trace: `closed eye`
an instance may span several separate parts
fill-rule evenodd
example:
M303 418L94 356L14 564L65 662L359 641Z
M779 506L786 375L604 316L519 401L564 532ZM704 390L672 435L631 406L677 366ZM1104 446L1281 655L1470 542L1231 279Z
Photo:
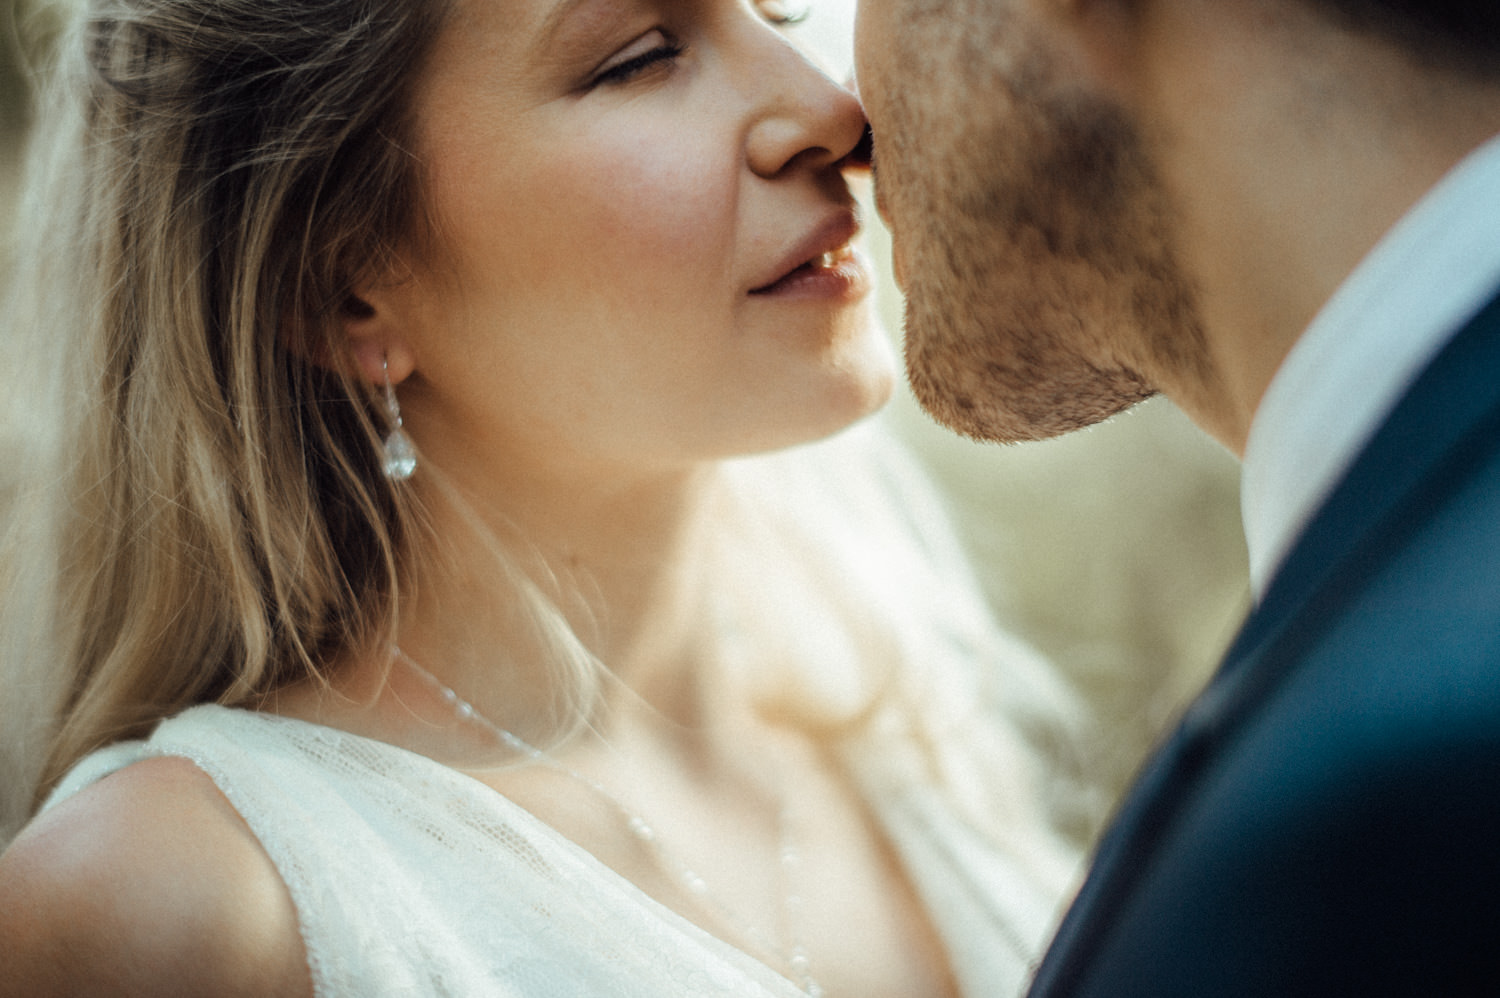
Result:
M660 37L660 42L635 54L622 53L623 57L618 61L609 63L594 75L589 85L593 87L626 83L659 64L670 63L684 52L686 47L658 31L652 33Z

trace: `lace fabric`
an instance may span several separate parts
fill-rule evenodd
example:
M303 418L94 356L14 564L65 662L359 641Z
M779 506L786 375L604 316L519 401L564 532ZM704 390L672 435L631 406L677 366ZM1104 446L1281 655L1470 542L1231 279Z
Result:
M681 917L494 789L422 755L328 727L250 711L203 704L162 722L148 740L113 745L81 761L54 793L51 804L136 761L157 756L186 757L211 778L256 834L286 883L297 911L317 996L324 998L477 995L523 998L716 996L798 998L798 987L775 970ZM1033 806L1042 791L1027 775L1028 749L1013 743L1028 681L1049 675L1044 663L993 626L935 495L908 458L881 433L866 428L814 447L741 463L731 470L774 536L786 539L792 558L828 569L817 581L833 619L873 617L894 624L848 655L891 658L902 678L882 709L844 737L835 756L898 855L944 946L965 998L993 998L1020 993L1055 919L1077 859L1065 849L1050 850L1046 823ZM829 633L819 617L798 631L799 637Z
M518 805L476 780L406 750L308 722L205 704L163 722L148 741L121 743L88 757L61 784L48 806L134 761L157 756L186 757L214 780L262 843L287 885L296 908L317 995L326 998L487 995L531 998L716 996L798 998L796 984L661 905ZM874 806L932 911L966 995L1016 994L1050 923L1052 903L1007 856L983 845L971 829L889 764L870 766L860 785L885 788Z
M314 724L204 704L163 723L150 740L114 746L80 764L53 798L61 799L128 763L153 756L186 757L213 779L263 844L287 885L296 908L317 995L380 998L403 996L612 996L798 996L798 988L769 968L666 909L510 800L461 773L396 747Z

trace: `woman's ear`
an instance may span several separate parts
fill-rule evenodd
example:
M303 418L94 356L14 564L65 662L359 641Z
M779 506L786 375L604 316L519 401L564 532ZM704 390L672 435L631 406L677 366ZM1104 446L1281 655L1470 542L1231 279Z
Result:
M399 383L411 374L415 366L415 357L408 340L396 319L392 306L377 296L352 295L340 306L339 315L340 328L359 377L370 384L380 387L388 377L392 384Z
M379 389L388 378L393 385L407 378L415 368L416 360L410 335L410 275L395 280L389 273L367 278L347 291L331 317L333 321L313 323L289 309L282 322L283 345L294 355L317 368L357 378Z

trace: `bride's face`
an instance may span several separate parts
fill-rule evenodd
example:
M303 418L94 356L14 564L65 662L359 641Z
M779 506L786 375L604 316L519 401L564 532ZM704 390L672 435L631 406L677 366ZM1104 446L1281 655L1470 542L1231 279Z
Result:
M840 163L860 140L866 122L855 98L812 65L762 7L747 0L460 0L416 91L415 150L434 236L408 266L370 291L382 325L409 354L414 375L397 387L408 428L428 457L453 470L485 465L669 466L791 444L834 431L885 401L894 376L890 351L870 312L868 264L850 248L859 226Z

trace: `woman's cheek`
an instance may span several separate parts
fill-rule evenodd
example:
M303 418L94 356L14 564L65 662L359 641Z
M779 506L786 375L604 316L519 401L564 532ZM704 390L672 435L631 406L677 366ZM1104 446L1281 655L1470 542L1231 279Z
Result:
M591 189L605 194L594 207L596 223L608 226L614 236L634 240L657 253L673 256L688 254L700 257L727 248L738 203L737 190L740 164L724 152L731 146L724 142L706 149L701 135L696 142L684 142L683 134L645 130L622 137L596 154L602 169L588 169L588 175L569 179L568 186L581 192Z

